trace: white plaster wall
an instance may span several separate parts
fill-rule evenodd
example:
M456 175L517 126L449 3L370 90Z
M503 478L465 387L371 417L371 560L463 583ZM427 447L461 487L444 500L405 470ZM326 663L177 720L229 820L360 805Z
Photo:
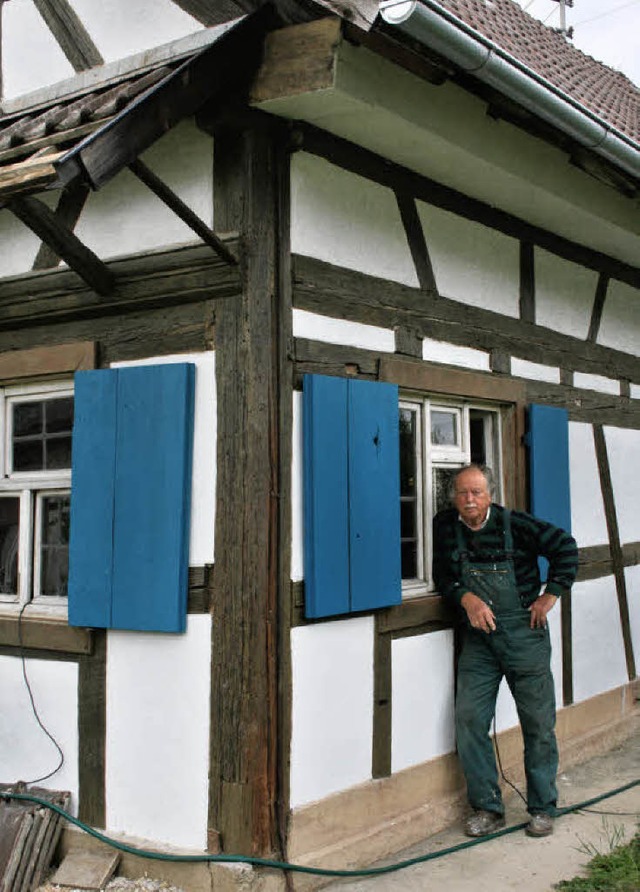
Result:
M569 453L572 533L576 539L579 547L608 544L608 534L598 470L592 426L588 424L571 421L569 425Z
M291 184L291 250L295 253L314 257L334 264L413 286L419 285L406 239L395 197L391 190L341 169L321 159L299 152L292 159Z
M291 566L291 579L298 582L304 578L304 550L303 546L304 538L303 511L303 467L302 392L296 390L293 394L292 452L291 505L292 509Z
M622 428L606 427L605 433L620 539L622 543L640 540L640 515L637 508L640 503L640 478L637 471L640 454L640 431Z
M562 664L561 631L562 627L560 603L558 601L548 616L548 622L552 648L551 667L554 680L554 687L557 709L562 706ZM519 722L514 699L504 678L500 685L496 708L496 728L498 732L517 726Z
M640 664L640 566L634 566L625 568L625 575L630 622L631 638L636 665Z
M185 36L201 29L202 25L169 0L137 0L133 3L125 0L73 0L73 7L106 63L158 46ZM57 82L73 75L74 71L31 0L13 0L2 5L2 52L4 75L4 97L9 99Z
M524 360L516 357L512 357L511 362L511 372L513 375L534 380L546 381L552 383L560 383L560 372L559 368Z
M519 245L518 241L489 228L418 200L417 205L439 292L445 297L515 317L519 317Z
M0 207L0 278L30 272L41 244L40 239L8 210ZM57 199L52 193L38 196L51 209L55 209Z
M74 70L55 40L39 14L32 0L12 0L12 2L1 4L1 53L3 73L3 97L8 99L74 75Z
M552 254L536 246L535 251L535 274L536 320L537 324L585 340L589 329L591 314L598 278L597 273Z
M579 702L624 684L628 681L619 611L614 578L611 576L577 583L573 588L572 611L574 700Z
M217 417L217 404L215 370L215 352L210 352L168 355L137 360L113 363L112 367L118 367L174 363L192 363L196 366L194 412L193 456L191 502L189 564L195 567L214 562L214 546L216 481Z
M397 639L392 642L392 771L395 772L455 750L453 630L446 630L417 636Z
M640 385L636 384L630 384L630 395L632 399L640 399Z
M109 631L107 653L106 809L107 832L124 833L181 847L206 849L207 835L210 691L211 619L208 615L189 615L186 634L178 635Z
M295 808L366 781L371 778L373 702L373 655L374 621L372 615L294 628L291 633L292 667L291 807Z
M29 783L53 771L59 763L59 753L39 726L33 713L22 671L22 661L19 657L0 656L0 755L3 783L12 783L22 780ZM69 790L72 794L72 811L76 813L78 789L78 663L48 660L26 659L26 670L39 716L44 725L58 743L64 755L64 763L60 771L39 785L52 790Z
M198 237L172 211L130 172L125 169L99 191L89 197L75 229L77 236L102 259L138 252L169 245L193 242ZM196 127L191 119L177 125L140 157L205 223L211 226L213 218L213 140Z
M640 355L640 290L617 280L612 279L609 283L597 340L598 343L636 355Z
M574 386L578 388L583 388L616 395L620 395L620 380L589 373L574 372Z
M395 331L375 326L331 317L299 309L293 308L293 336L328 343L344 345L384 352L395 352Z
M180 38L199 30L203 27L196 19L186 13L170 0L106 0L73 0L73 5L106 62L122 58Z
M423 359L427 361L449 364L477 370L490 371L490 357L488 352L436 340L424 337L422 348Z

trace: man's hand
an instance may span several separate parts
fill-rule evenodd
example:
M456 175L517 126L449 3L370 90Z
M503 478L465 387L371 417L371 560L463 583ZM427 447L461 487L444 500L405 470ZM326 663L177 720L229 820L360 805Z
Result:
M466 592L461 599L461 603L467 614L468 619L471 626L486 633L496 630L495 615L489 606L479 597L471 592Z
M553 607L558 599L556 596L548 592L545 592L537 598L529 608L531 618L530 625L531 629L540 628L546 628L547 622L546 618L548 613Z

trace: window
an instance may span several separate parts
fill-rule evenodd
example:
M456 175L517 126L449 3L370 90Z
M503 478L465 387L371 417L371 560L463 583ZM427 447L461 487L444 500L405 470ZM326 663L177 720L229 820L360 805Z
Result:
M401 532L401 561L404 596L423 594L430 588L431 546L430 538L431 520L436 513L449 505L449 489L455 470L470 462L488 465L493 470L497 486L496 500L500 499L501 462L500 415L498 408L464 401L449 401L442 398L406 398L400 399L399 412Z
M57 606L66 604L68 568L71 466L71 448L74 404L72 384L68 383L37 384L0 388L0 422L3 432L1 443L2 477L0 481L0 602L18 604L34 601L40 605Z

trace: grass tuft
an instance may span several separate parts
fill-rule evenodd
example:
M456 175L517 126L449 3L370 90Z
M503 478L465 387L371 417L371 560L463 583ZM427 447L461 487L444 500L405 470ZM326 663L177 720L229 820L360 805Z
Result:
M592 843L581 843L579 850L592 857L586 867L587 876L559 882L553 887L561 892L640 892L640 831L636 832L634 837L628 844L622 844L625 829L605 827L609 851L601 852Z

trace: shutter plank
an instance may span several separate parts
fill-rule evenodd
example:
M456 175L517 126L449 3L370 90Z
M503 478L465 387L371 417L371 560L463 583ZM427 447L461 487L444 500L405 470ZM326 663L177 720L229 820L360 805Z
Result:
M109 627L111 620L112 572L112 531L115 477L116 398L117 373L109 369L76 372L75 380L69 568L68 603L69 624L74 626Z
M325 376L305 375L303 397L304 497L305 615L309 618L316 618L349 612L349 548L348 523L347 431L347 380Z
M188 540L190 505L193 416L194 367L189 364L169 364L118 369L118 384L116 462L117 472L114 511L114 556L112 628L180 633L185 630L188 574Z
M369 610L401 603L399 454L398 389L397 385L361 380L349 380L349 482L350 504L350 569L351 611Z

